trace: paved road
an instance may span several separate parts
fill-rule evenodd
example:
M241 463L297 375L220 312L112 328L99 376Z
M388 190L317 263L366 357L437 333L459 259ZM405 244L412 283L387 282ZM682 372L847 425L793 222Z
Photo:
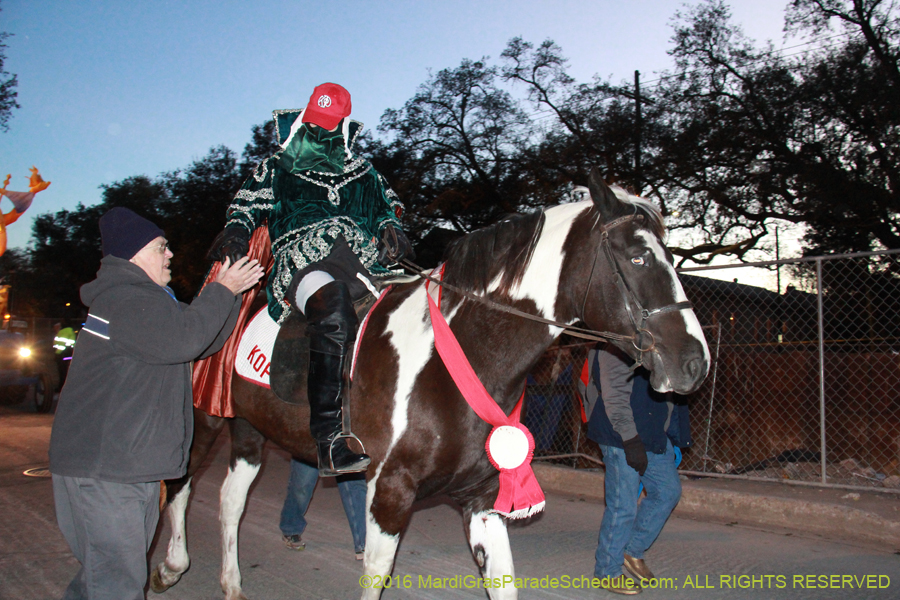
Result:
M671 600L686 598L765 599L900 598L900 557L888 550L851 545L779 531L768 531L672 518L646 559L658 577L669 578L676 589L647 590L641 597ZM245 594L252 600L344 599L358 597L362 564L354 560L351 538L334 484L320 484L308 515L307 550L295 553L281 546L278 519L288 472L288 458L273 448L253 489L242 525L240 550ZM53 415L36 415L30 406L0 406L0 600L44 600L58 598L78 567L55 525L50 479L22 476L25 469L47 465L46 451ZM546 514L527 525L512 526L510 530L517 575L544 587L520 591L520 599L618 598L604 591L563 588L565 577L576 579L592 573L594 549L603 505L555 494L549 496ZM482 590L433 587L438 577L451 584L478 573L466 546L459 511L441 500L424 503L415 514L400 547L394 576L410 588L388 590L383 599L486 598ZM218 585L217 497L228 454L224 434L218 449L197 481L188 517L188 540L193 564L180 583L163 595L148 594L153 600L214 600L222 597ZM806 579L810 576L880 576L884 589L831 588L807 589L799 584L829 584L829 580ZM165 523L153 549L153 565L163 558L169 530ZM553 589L551 577L559 580Z

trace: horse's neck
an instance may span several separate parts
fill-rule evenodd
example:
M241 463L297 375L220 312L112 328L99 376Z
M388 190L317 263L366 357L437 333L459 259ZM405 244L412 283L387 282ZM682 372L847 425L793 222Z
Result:
M480 305L466 308L465 318L457 313L451 323L461 345L477 375L496 402L508 413L521 395L528 374L543 355L555 338L546 325ZM457 319L466 319L462 323Z

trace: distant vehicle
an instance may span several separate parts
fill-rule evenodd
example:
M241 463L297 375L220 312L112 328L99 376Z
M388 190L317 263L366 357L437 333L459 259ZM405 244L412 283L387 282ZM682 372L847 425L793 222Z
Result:
M45 413L51 411L54 393L59 383L59 374L52 345L52 333L48 336L41 326L43 319L19 319L13 317L4 318L0 330L0 394L9 399L34 402L38 412Z

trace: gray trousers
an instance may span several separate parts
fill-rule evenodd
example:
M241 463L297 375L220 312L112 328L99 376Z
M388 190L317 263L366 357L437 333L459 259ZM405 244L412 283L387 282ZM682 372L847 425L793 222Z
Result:
M159 501L160 487L158 482L126 484L115 483L87 478L68 477L52 474L55 505L58 524L74 555L83 566L66 590L62 600L144 600L148 574L147 554L154 535L159 516Z

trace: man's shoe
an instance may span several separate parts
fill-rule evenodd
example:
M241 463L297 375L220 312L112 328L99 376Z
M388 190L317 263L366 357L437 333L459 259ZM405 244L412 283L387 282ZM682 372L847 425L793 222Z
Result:
M600 580L600 587L610 592L623 595L636 595L642 593L642 588L633 580L623 575L613 578L605 577Z
M288 549L297 551L301 551L305 549L306 544L301 538L301 534L292 534L294 535L287 536L283 535L282 539L285 545Z
M648 567L643 559L633 558L626 553L624 556L624 565L627 570L637 578L640 580L648 579L646 580L654 579L655 577Z

